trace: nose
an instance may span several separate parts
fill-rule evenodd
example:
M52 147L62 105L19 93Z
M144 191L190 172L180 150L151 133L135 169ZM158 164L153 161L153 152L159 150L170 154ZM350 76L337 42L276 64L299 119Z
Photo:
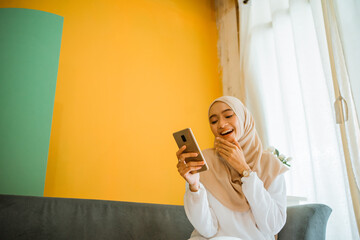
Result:
M223 118L221 117L218 122L219 124L218 123L218 128L222 129L223 128L227 125L227 121Z

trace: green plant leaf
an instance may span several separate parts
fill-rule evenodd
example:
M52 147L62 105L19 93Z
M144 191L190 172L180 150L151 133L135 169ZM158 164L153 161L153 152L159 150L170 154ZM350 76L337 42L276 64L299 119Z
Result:
M275 154L279 157L279 152L276 148L275 150Z

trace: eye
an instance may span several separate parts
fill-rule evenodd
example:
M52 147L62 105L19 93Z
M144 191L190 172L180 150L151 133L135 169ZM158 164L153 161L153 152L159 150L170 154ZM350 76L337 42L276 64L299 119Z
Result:
M226 118L231 118L233 115L234 114L226 116Z
M214 124L218 121L216 120L212 121L211 120L211 124Z

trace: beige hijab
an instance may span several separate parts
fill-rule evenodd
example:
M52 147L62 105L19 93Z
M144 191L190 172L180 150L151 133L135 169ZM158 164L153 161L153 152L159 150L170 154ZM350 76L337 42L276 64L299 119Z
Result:
M241 128L240 130L241 136L238 142L243 151L247 163L252 171L256 172L257 176L261 179L267 190L277 176L288 170L286 166L271 153L264 151L262 145L255 128L254 120L251 114L238 98L227 96L223 96L213 101L209 108L216 102L224 102L232 109L238 118ZM235 211L243 212L249 210L249 205L243 193L240 174L226 162L226 160L216 153L214 148L203 150L204 156L209 166L209 170L205 172L200 173L200 181L211 194L226 207Z

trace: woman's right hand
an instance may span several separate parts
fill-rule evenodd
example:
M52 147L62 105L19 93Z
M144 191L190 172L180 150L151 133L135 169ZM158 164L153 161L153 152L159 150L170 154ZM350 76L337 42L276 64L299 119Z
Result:
M196 192L199 188L200 176L197 170L200 170L204 164L204 161L190 161L186 163L186 158L194 157L198 156L198 153L183 153L183 152L186 148L186 144L179 149L176 153L178 159L178 163L177 165L178 171L183 178L189 183L190 190L194 192Z

